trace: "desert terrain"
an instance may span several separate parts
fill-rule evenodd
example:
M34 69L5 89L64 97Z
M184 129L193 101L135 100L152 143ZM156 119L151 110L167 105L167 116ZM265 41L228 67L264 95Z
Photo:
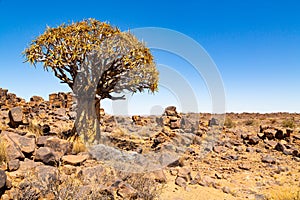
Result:
M76 105L75 100L71 93L50 94L47 100L37 96L32 97L28 102L4 89L0 89L0 195L2 200L15 199L168 199L173 200L230 199L300 199L300 114L294 113L271 113L267 114L251 113L228 113L219 117L208 113L179 113L174 106L168 106L160 116L111 116L101 109L101 133L106 142L102 146L86 147L75 137L70 134L76 117ZM166 159L162 158L156 165L156 155L171 155ZM133 156L137 160L130 160L128 156ZM120 151L125 159L120 160Z

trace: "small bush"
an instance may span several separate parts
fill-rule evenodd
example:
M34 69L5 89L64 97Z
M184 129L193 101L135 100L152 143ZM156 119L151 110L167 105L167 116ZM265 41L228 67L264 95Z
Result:
M228 128L232 128L236 126L236 125L232 120L232 119L227 117L225 120L224 125L225 126Z
M249 119L245 121L245 125L248 126L252 126L256 124L256 121L252 119Z
M123 180L129 184L135 189L137 190L137 196L132 199L134 199L153 200L159 198L160 195L162 191L162 186L155 181L154 179L147 177L147 174L128 174L123 177Z
M285 128L293 128L291 129L295 128L294 120L292 119L287 119L282 122L282 126Z

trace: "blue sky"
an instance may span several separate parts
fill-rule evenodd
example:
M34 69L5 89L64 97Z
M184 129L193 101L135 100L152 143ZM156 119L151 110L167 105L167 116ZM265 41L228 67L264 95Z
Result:
M44 72L41 66L33 67L24 62L21 53L33 38L42 33L47 25L56 26L64 22L80 20L91 17L103 21L107 21L123 30L145 27L162 27L178 31L194 39L204 48L214 61L222 77L225 89L227 112L276 112L280 111L295 112L300 112L300 95L299 91L300 83L300 3L296 1L260 1L256 0L248 1L231 0L227 1L168 1L161 2L156 0L150 1L60 1L16 1L0 0L0 87L6 88L27 100L30 96L39 95L47 98L47 94L58 91L68 91L67 87L60 84L51 72ZM182 74L192 87L196 95L199 106L195 111L211 111L211 99L204 82L200 76L191 77L193 73L189 73L191 66L185 61L176 56L154 50L153 53L157 63L167 65ZM146 93L133 96L129 107L131 113L147 113L156 105L166 106L170 104L178 105L178 101L167 88L161 87L159 93L153 96ZM111 102L105 100L104 104L109 111Z

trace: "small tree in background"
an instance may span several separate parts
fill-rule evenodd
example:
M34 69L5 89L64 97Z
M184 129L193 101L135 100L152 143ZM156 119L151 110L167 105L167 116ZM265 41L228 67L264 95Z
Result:
M113 96L113 94L119 94L123 92L128 92L133 93L147 90L153 92L157 91L158 79L158 72L151 53L149 49L133 35L127 32L122 32L117 28L113 27L106 23L93 19L89 19L67 25L63 24L55 28L47 27L46 31L31 42L30 46L23 52L26 58L26 62L36 65L38 62L43 63L45 71L51 69L56 77L60 79L62 83L66 83L72 90L80 101L78 103L81 107L78 112L77 121L80 125L79 129L84 128L90 132L85 135L85 141L90 140L89 143L99 140L100 134L99 126L100 110L100 100L107 98L113 100L124 99L124 96ZM92 119L92 110L96 112L97 119ZM90 129L92 127L99 127L96 128Z

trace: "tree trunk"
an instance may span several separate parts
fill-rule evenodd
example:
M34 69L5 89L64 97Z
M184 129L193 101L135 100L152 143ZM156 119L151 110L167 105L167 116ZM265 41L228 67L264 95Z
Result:
M100 116L100 100L98 99L87 99L80 97L77 100L77 106L78 104L77 113L77 117L72 132L75 133L75 137L78 137L84 142L86 146L89 146L94 144L98 144L100 140L100 120L99 122Z

